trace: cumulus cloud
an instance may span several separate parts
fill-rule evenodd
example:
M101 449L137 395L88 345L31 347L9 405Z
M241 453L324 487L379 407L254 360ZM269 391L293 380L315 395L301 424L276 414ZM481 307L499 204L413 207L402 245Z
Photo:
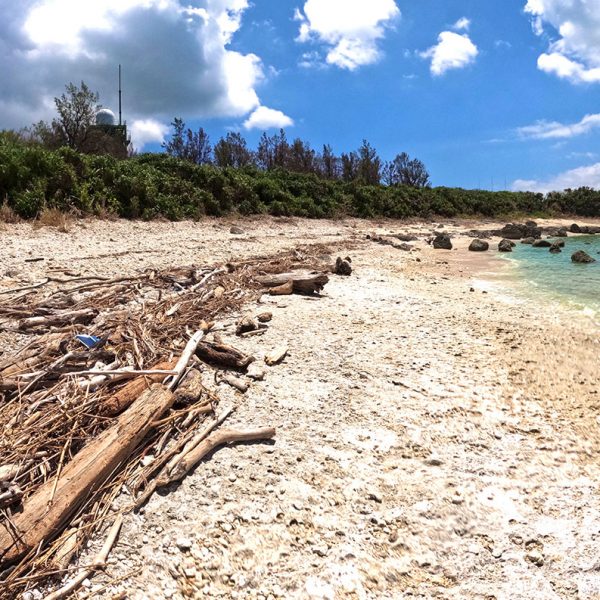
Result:
M244 123L244 128L248 130L253 129L257 129L264 130L274 128L283 128L295 125L292 119L281 111L269 108L264 106L260 106L255 110L252 113Z
M575 83L591 83L600 82L600 3L596 0L528 0L524 10L532 16L534 31L539 35L548 33L553 38L546 53L540 54L537 64L539 69Z
M478 54L477 46L473 43L467 34L460 34L450 31L442 31L438 37L438 43L420 54L422 58L431 59L430 71L435 76L439 76L452 69L460 69L474 62Z
M600 126L600 114L591 114L583 117L579 122L571 124L565 124L554 121L551 122L543 120L539 121L534 124L518 128L517 131L518 135L523 138L544 139L563 139L570 138L586 134Z
M515 191L532 191L546 193L552 191L561 191L568 188L575 189L581 187L588 187L600 189L600 163L596 163L588 166L584 166L569 170L547 180L516 180L511 187Z
M115 108L117 100L116 83L117 64L122 63L124 76L124 115L129 121L135 139L146 142L158 140L163 130L160 124L169 122L176 116L192 119L218 117L241 117L261 106L256 87L265 76L260 58L252 53L245 54L229 49L233 35L239 30L243 14L249 5L248 0L200 0L191 5L184 0L58 0L0 0L0 70L7 85L0 87L0 127L20 127L39 119L51 117L54 111L53 98L61 94L66 83L85 81L91 89L100 91L102 104Z
M298 42L312 41L326 46L327 52L325 59L326 63L350 70L354 70L362 66L374 63L380 58L381 54L378 43L384 36L386 31L401 14L394 0L324 0L307 0L301 10L297 8L295 17L300 23Z
M471 23L470 19L469 19L465 17L461 17L452 27L453 29L457 31L468 31L470 27Z
M130 135L133 146L137 148L141 148L147 144L152 143L161 143L164 141L169 129L165 124L151 118L149 119L140 119L134 120L130 128Z

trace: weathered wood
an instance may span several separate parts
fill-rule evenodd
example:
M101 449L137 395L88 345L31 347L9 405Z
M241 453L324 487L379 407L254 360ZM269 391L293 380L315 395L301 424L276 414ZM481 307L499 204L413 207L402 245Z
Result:
M115 416L121 413L127 408L147 389L154 383L159 383L164 379L164 375L154 375L150 376L138 377L128 383L100 405L99 413L104 416ZM177 362L174 360L159 363L154 366L152 370L172 370Z
M98 313L93 309L81 309L83 310L63 311L55 314L44 316L40 316L23 319L18 322L18 329L25 330L37 328L45 328L53 326L59 326L71 324L86 324L93 320Z
M265 356L265 363L270 366L277 364L283 360L287 354L288 350L287 346L281 346L276 348Z
M18 559L26 553L42 546L59 534L71 515L130 455L152 428L154 423L173 405L174 394L160 385L154 385L144 393L117 419L115 424L100 434L82 449L63 469L58 482L53 478L44 483L34 494L25 501L22 512L0 525L0 564L4 565Z
M280 285L269 288L269 294L274 296L283 295L289 295L293 294L294 290L294 283L291 279Z
M263 440L272 439L275 435L277 431L273 428L264 428L250 431L243 431L231 429L225 429L215 432L183 456L179 462L174 466L170 473L168 483L170 483L181 480L198 462L214 449L222 445L238 442Z
M303 271L288 272L290 273L272 274L257 277L255 278L259 283L268 288L275 288L284 285L291 280L293 283L293 290L295 293L311 295L322 290L329 280L328 276L324 273Z
M249 387L248 383L237 377L231 374L225 374L221 377L221 381L225 382L239 391L244 394L248 391Z
M175 404L182 405L190 405L195 403L201 396L205 389L202 382L202 373L196 369L192 369L184 376L175 392Z
M247 355L233 347L217 342L201 342L196 349L196 355L202 360L210 364L217 365L224 367L242 371L246 369L249 364L255 360L253 356Z

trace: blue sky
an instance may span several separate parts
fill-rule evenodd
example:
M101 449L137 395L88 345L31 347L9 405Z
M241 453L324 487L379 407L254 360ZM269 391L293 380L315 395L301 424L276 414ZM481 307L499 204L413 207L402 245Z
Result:
M204 126L214 142L229 129L240 129L253 147L263 129L284 125L289 137L301 137L317 148L329 142L338 153L356 148L365 137L386 160L403 150L425 161L435 185L543 190L580 185L600 186L600 2L596 0L333 0L277 1L207 0L183 4L175 0L90 0L86 3L64 0L25 1L18 7L7 0L0 0L0 14L5 24L0 36L1 109L0 128L25 124L49 113L52 99L66 82L83 80L100 92L105 104L114 107L114 64L124 63L126 101L125 111L137 145L146 149L158 149L171 117L180 116L192 127ZM18 93L28 101L19 104Z

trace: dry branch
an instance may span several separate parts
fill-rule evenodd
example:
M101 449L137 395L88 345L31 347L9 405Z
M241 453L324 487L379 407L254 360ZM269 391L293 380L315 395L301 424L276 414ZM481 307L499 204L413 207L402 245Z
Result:
M200 359L210 364L216 365L241 371L245 370L252 361L256 360L252 356L245 354L237 349L219 342L203 342L198 345L196 354Z
M0 532L0 560L4 563L10 563L26 553L44 544L57 535L69 517L79 506L84 498L106 481L107 477L126 459L150 430L153 423L172 405L174 398L173 394L160 385L154 385L151 389L143 393L133 405L118 418L117 422L84 447L63 470L57 486L55 481L49 480L32 496L24 504L23 511L12 519L11 523L3 523ZM54 488L54 502L49 503Z
M268 288L275 288L285 285L291 280L293 283L293 291L300 294L311 295L320 292L329 281L328 276L324 273L301 271L294 272L257 276L256 281Z

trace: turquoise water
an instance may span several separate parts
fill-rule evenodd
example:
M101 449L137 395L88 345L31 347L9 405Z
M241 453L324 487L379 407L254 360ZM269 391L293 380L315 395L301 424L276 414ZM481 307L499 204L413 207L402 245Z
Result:
M512 253L505 256L515 266L518 279L525 284L525 289L534 294L541 294L547 299L559 302L579 311L583 311L590 316L600 318L600 235L582 235L565 238L565 246L560 254L551 254L548 248L535 248L518 242ZM583 250L598 261L590 264L576 264L571 261L571 255L578 250Z

